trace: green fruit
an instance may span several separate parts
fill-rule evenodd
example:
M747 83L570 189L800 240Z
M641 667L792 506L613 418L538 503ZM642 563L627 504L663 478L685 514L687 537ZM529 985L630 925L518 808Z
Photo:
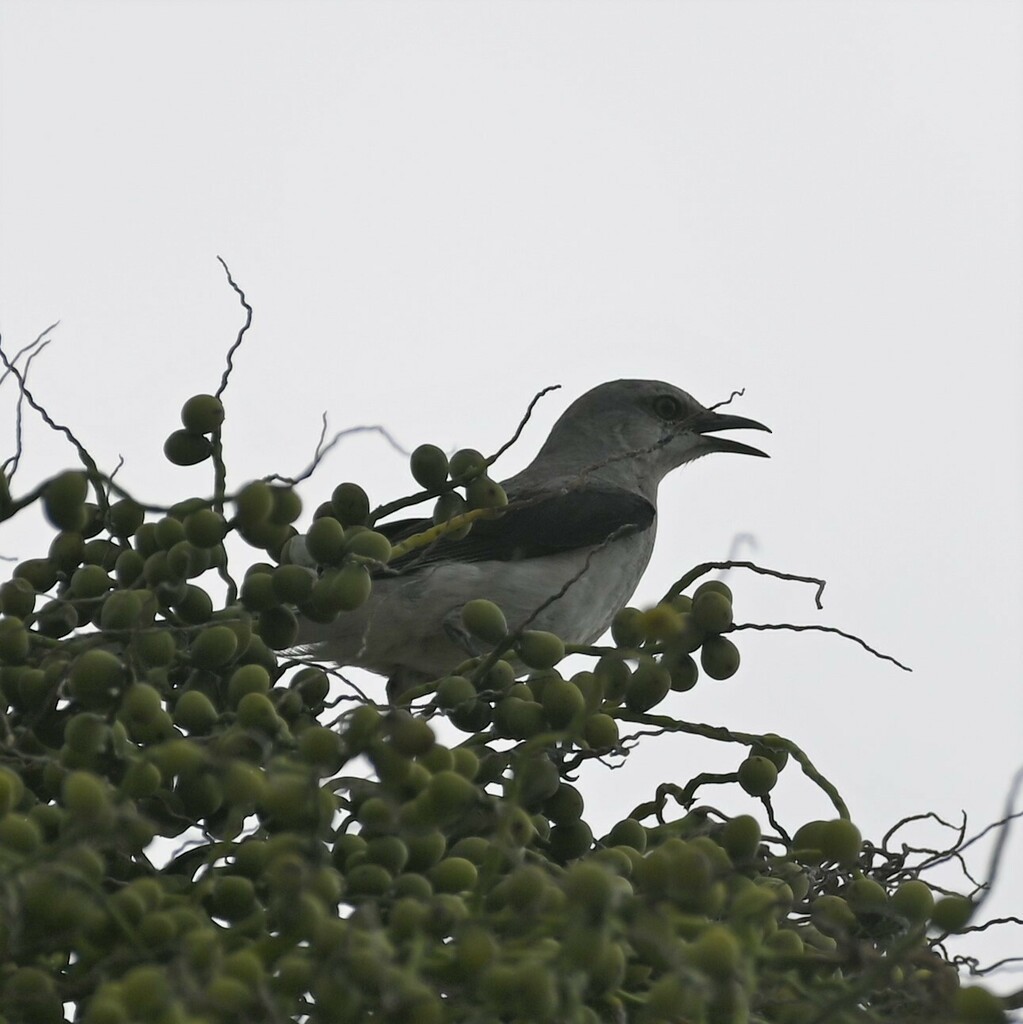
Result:
M133 651L145 667L160 667L170 665L177 653L177 646L174 635L167 629L155 629L147 632L140 632L133 638L131 646Z
M954 999L955 1005L955 1020L961 1024L1003 1024L1007 1019L1005 1011L1006 1005L1002 999L981 986L964 986L956 991Z
M433 885L436 892L445 893L459 893L473 889L477 881L477 868L470 860L457 856L450 856L443 859L429 869L427 876Z
M730 929L722 925L712 925L703 932L692 945L689 951L692 961L697 968L715 980L722 981L732 977L736 972L740 963L740 949L738 941Z
M174 723L192 734L202 735L210 732L217 723L219 716L217 710L210 699L203 692L196 690L189 690L182 694L178 699L174 707L173 718Z
M582 795L575 787L568 783L562 782L552 796L545 801L542 806L543 814L553 823L561 823L580 819L584 809L584 801Z
M228 701L232 707L236 706L245 695L254 693L263 695L268 694L271 682L269 673L262 665L254 664L248 664L237 669L231 676L228 682Z
M439 824L456 820L478 799L477 786L453 770L437 772L431 777L427 787L422 796L425 801L425 807L431 819Z
M84 539L81 533L74 531L63 531L55 536L48 549L48 560L63 573L70 573L81 563L84 553Z
M671 680L671 690L678 692L686 692L692 689L698 681L699 673L696 663L690 654L678 651L670 651L661 657L660 665L669 672Z
M43 489L43 506L45 515L52 525L59 529L76 531L81 529L85 520L85 503L88 492L88 482L85 473L78 471L65 471L48 482Z
M640 853L644 852L647 846L648 838L647 830L638 820L631 818L626 818L615 824L604 841L606 846L625 846L633 848Z
M825 894L815 898L811 905L811 919L813 923L823 934L834 937L842 937L856 928L857 924L855 915L845 900L837 895Z
M135 627L139 622L142 614L142 601L137 592L130 590L118 590L108 595L101 608L99 624L102 630L107 631L129 630Z
M935 902L931 918L932 925L940 931L953 933L961 931L968 923L973 913L974 905L972 901L965 897L952 895L943 897Z
M247 575L242 583L239 596L243 605L248 611L257 612L265 611L278 605L279 601L273 583L273 578L271 574L258 572Z
M252 529L266 522L272 514L274 506L274 498L272 488L264 481L256 480L248 483L241 488L234 499L236 514L239 523L244 530Z
M383 563L387 563L391 556L391 544L386 536L373 530L354 530L346 536L345 554L366 558Z
M467 602L462 609L462 620L465 627L472 635L488 643L495 644L504 639L508 630L504 614L494 602L484 599L475 599Z
M57 567L48 559L36 558L23 561L14 570L13 577L23 579L38 593L44 593L52 589L57 580Z
M344 556L345 544L345 531L341 523L336 518L324 517L314 521L310 526L305 536L306 549L313 560L322 565L338 565Z
M274 506L270 516L270 522L279 525L286 525L295 522L302 513L302 501L297 492L291 487L273 487Z
M484 474L476 477L467 484L465 489L467 503L471 509L495 509L504 508L508 503L507 495L501 484L491 479Z
M734 675L738 668L740 660L739 652L735 645L724 636L707 636L703 642L701 650L701 664L705 673L713 679L724 680Z
M208 434L218 429L223 423L225 416L224 407L220 399L212 395L204 394L198 394L187 399L181 410L180 417L185 430L195 434Z
M188 649L188 653L191 658L191 663L200 669L218 669L228 664L238 652L238 638L229 626L210 626L198 633Z
M79 819L96 819L105 813L109 805L106 785L103 780L94 774L84 771L72 771L65 776L62 786L62 796L63 804L71 815Z
M117 501L110 506L107 513L107 525L112 535L121 538L128 538L133 536L142 524L144 520L144 509L131 499L125 498Z
M0 767L0 816L8 813L19 804L24 794L24 784L21 777L6 767Z
M210 508L200 508L187 515L183 522L184 537L197 548L206 549L212 548L222 542L227 532L227 523L224 517L219 513Z
M369 597L372 587L371 577L365 566L358 564L346 564L332 578L330 589L330 602L336 608L343 611L351 611L361 606Z
M0 663L8 665L20 665L26 660L30 649L30 639L28 631L20 618L8 616L0 619Z
M891 896L890 903L893 910L905 918L912 924L921 924L929 919L933 911L935 904L934 896L929 886L924 882L918 879L910 879L900 885Z
M452 491L441 495L435 504L432 516L433 522L438 525L446 523L455 516L462 515L468 510L468 506L464 498L456 492ZM448 533L446 537L453 540L460 539L468 534L471 528L470 523Z
M888 895L884 887L875 880L865 876L861 876L852 880L844 889L842 895L857 915L868 914L875 914L883 912L888 902Z
M109 731L105 718L85 711L74 716L67 722L64 733L64 741L69 752L79 758L87 758L101 750L107 742Z
M273 704L267 696L261 693L247 693L238 701L237 708L238 722L245 728L251 728L258 729L273 735L277 733L281 724Z
M820 848L826 860L835 862L842 866L848 867L855 863L862 847L862 836L858 827L852 822L846 819L833 819L824 824L819 834Z
M694 593L692 603L695 605L696 600L703 595L709 593L716 593L722 595L731 605L733 601L733 596L729 587L724 583L718 580L710 580L703 583L698 587Z
M116 578L119 585L126 588L132 586L142 577L145 561L141 554L131 549L126 549L119 554L116 560L114 569Z
M185 585L183 594L173 602L172 608L184 622L190 625L200 625L209 621L213 611L212 600L207 592L200 587L193 585Z
M607 751L617 746L619 741L619 731L617 721L609 715L602 713L596 713L587 717L583 729L583 737L590 748L600 751Z
M617 646L625 648L633 648L641 646L646 641L646 635L644 627L644 614L639 609L631 607L624 607L616 614L612 622L611 629L612 637Z
M478 450L468 448L457 451L451 458L449 466L450 477L454 480L465 481L486 472L487 460Z
M466 702L476 700L476 690L472 683L465 676L448 676L439 682L436 694L437 703L441 708L450 709Z
M593 841L592 831L587 823L581 820L576 820L553 825L548 841L551 858L558 863L566 863L583 855L591 848Z
M289 608L281 606L264 610L260 613L257 626L259 635L266 645L272 650L282 650L292 647L297 639L299 630L297 618Z
M749 795L759 797L767 795L774 787L777 781L778 773L774 764L766 758L753 755L743 761L738 770L738 780L740 785Z
M410 468L412 476L420 486L427 490L435 490L441 487L446 483L448 475L448 460L444 451L435 445L429 444L422 444L413 451L410 460Z
M661 702L670 690L671 678L669 672L651 658L644 656L631 676L625 695L625 704L631 711L646 712Z
M695 597L693 602L692 615L697 625L708 633L713 634L718 634L729 628L733 621L733 613L731 601L724 595L714 590L707 590Z
M348 481L337 486L332 493L330 503L338 520L346 527L353 525L364 525L369 518L370 506L368 497L364 489L357 484Z
M298 754L303 761L310 764L329 767L334 771L340 766L342 755L340 736L333 730L322 726L314 725L303 730L298 739Z
M77 657L72 663L68 677L68 689L71 696L86 708L102 709L111 706L123 686L125 676L123 664L115 655L107 651L94 649L85 652Z
M749 815L739 815L727 821L720 832L720 841L722 846L734 862L743 862L752 859L758 851L761 839L761 828L756 819Z
M277 600L283 603L298 605L308 600L311 595L317 577L314 571L304 566L291 564L278 566L272 573L272 589Z
M120 791L132 799L141 799L153 796L158 792L162 784L162 774L156 765L148 761L136 760L129 765L120 783Z
M35 603L36 591L28 580L20 578L16 578L7 581L0 586L0 610L3 614L23 619L33 612Z
M529 668L543 670L551 668L563 659L565 655L565 646L563 641L553 633L536 630L526 630L521 635L517 644L518 655Z
M210 458L213 451L210 441L204 436L181 429L173 432L165 439L163 450L165 456L170 463L183 467L196 465Z
M586 712L586 703L583 695L578 686L571 682L561 679L554 679L545 684L541 692L541 702L546 716L552 727L562 730Z

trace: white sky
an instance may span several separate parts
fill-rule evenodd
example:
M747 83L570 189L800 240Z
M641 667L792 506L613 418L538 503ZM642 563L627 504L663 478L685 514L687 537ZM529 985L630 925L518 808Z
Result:
M803 744L875 839L898 817L930 808L952 819L966 808L975 827L998 816L1010 777L1023 761L1023 543L1023 354L1023 5L972 0L461 3L2 2L0 12L0 330L10 353L59 318L53 345L31 370L35 391L108 468L124 454L123 482L153 500L209 491L205 470L168 470L159 452L186 396L215 388L241 313L214 257L224 255L257 312L229 390L226 441L235 480L306 465L326 410L334 427L381 422L409 448L422 441L493 450L511 433L531 395L560 382L506 460L506 476L526 463L567 401L597 382L618 377L660 377L712 403L745 386L737 411L769 423L771 461L722 456L700 462L663 485L659 547L637 600L652 600L693 562L726 557L736 533L754 534L760 564L828 579L824 613L815 613L810 587L734 577L740 620L832 623L913 665L909 676L838 638L778 633L740 635L741 674L675 699L677 714L744 730L780 732ZM663 738L585 788L597 825L615 821L663 780L734 767L738 753ZM404 460L376 438L361 438L339 447L306 493L310 510L340 479L359 479L381 502L410 488ZM70 451L32 421L21 486L69 461ZM824 800L786 773L776 803L790 824L828 812ZM1023 953L1019 929L964 945L989 957ZM4 525L3 554L36 555L28 523ZM1005 872L993 912L1023 910L1023 882ZM13 446L12 391L0 396L5 452ZM737 811L743 802L708 791L706 799Z

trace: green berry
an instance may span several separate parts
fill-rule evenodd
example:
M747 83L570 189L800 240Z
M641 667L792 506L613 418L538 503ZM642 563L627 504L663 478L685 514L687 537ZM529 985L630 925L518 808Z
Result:
M714 590L706 590L694 598L692 613L694 619L700 628L711 634L718 634L729 628L733 621L733 613L731 601L724 595Z
M306 548L311 558L320 565L339 565L345 552L345 531L340 521L331 517L322 517L311 524L305 536Z
M943 897L935 902L931 917L931 921L934 927L944 932L956 933L960 931L968 924L975 906L969 898L954 895Z
M165 439L163 451L168 461L174 465L185 467L199 464L211 457L213 449L211 443L206 437L181 429L173 432Z
M86 474L80 471L65 471L47 483L43 491L43 506L46 517L57 529L76 531L82 528L86 519L85 503L88 492L88 484Z
M265 481L257 480L248 483L242 487L235 497L236 516L242 528L247 530L252 529L266 522L272 513L274 506L274 500L272 488Z
M227 523L222 515L210 508L200 508L187 515L183 522L184 535L187 540L196 547L206 549L211 548L222 542L227 532Z
M719 680L724 680L734 675L738 668L740 660L739 652L735 645L726 637L713 635L707 637L703 642L701 650L701 664L705 673L711 678Z
M738 780L740 785L748 794L758 797L767 795L774 787L777 781L778 775L777 769L773 763L766 758L753 755L744 760L738 770Z
M356 483L346 482L336 486L331 496L331 504L338 519L344 526L359 525L364 525L368 519L370 510L369 500L365 490Z
M144 521L144 511L133 499L126 498L116 501L110 506L107 513L107 524L110 531L114 536L121 538L128 538L133 536Z
M192 662L196 667L204 669L216 669L228 664L235 656L238 650L238 639L234 631L227 625L211 625L197 634L193 640L189 651Z
M890 904L893 910L904 917L912 924L921 924L929 919L933 911L935 904L934 897L929 885L918 879L909 879L898 887L890 898Z
M487 466L486 458L478 451L474 449L460 449L451 458L449 468L450 475L453 480L465 481L486 472Z
M496 644L505 638L508 629L504 614L494 602L484 599L475 599L467 602L462 609L462 621L468 631L474 636L488 643Z
M565 646L563 641L553 633L536 630L527 630L521 634L517 646L519 656L524 663L531 668L541 670L552 668L565 657Z
M413 452L410 458L410 468L413 478L426 490L435 490L441 487L446 483L448 476L448 460L444 451L435 445L429 444L424 444L417 447Z
M71 666L68 678L69 693L74 699L87 708L103 709L111 705L119 693L124 681L124 667L119 659L113 654L107 651L95 649L85 652L77 657Z
M220 399L212 395L204 394L198 394L187 399L181 410L180 418L185 429L194 434L207 434L213 432L221 426L225 417L224 407Z
M182 694L175 704L173 715L173 722L192 734L202 735L211 731L218 720L219 716L217 711L211 700L203 692L196 690L189 690Z

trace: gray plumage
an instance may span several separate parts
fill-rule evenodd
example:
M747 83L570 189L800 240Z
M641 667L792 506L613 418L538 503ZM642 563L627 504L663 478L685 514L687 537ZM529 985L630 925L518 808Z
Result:
M606 631L617 611L630 601L655 546L657 486L670 471L713 451L765 456L760 450L729 439L711 436L711 432L733 429L769 430L755 420L709 411L686 393L659 381L621 380L602 384L580 397L562 414L531 465L503 483L510 505L503 515L478 521L463 540L444 540L410 560L407 571L376 577L368 604L326 625L303 620L298 642L308 654L341 666L359 666L388 677L391 694L448 672L481 649L461 626L461 607L472 598L489 598L501 607L512 630L518 628L568 583L566 592L536 615L529 628L548 630L570 643L592 643ZM430 527L430 520L412 520L375 526L395 539Z

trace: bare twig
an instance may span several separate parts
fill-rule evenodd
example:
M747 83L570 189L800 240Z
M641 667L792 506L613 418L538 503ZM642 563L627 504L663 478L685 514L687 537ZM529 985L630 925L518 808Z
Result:
M497 451L486 460L489 467L507 450L516 443L532 414L533 410L541 398L551 392L561 388L560 384L546 386L536 394L530 402L519 424L511 438L504 443Z
M892 656L879 652L860 638L835 627L815 624L803 625L790 624L786 623L770 624L743 623L734 625L730 631L750 630L759 631L772 631L781 630L801 632L806 631L814 631L835 634L853 641L878 658L889 661L905 671L912 672L911 668L902 663Z
M242 343L245 334L251 325L253 314L253 308L248 302L244 292L234 280L226 261L218 254L217 259L221 264L225 271L229 284L239 297L240 302L246 313L245 321L239 330L236 340L229 349L226 355L226 366L219 385L214 397L220 398L225 390L234 367L233 356Z

